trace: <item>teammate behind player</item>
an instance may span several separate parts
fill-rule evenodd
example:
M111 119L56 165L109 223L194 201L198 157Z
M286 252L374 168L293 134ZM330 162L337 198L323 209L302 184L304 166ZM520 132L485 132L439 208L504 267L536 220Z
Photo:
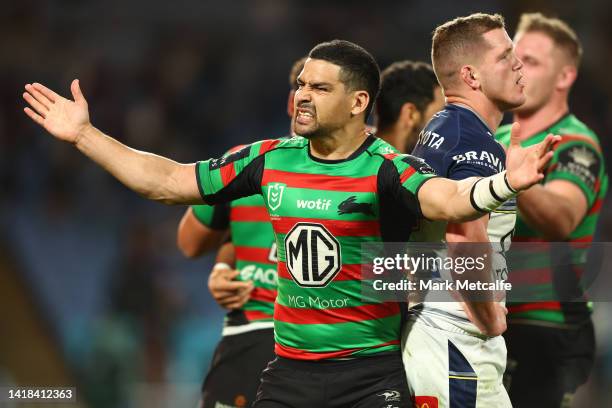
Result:
M69 142L127 186L148 198L166 203L224 202L255 194L263 195L273 226L278 246L278 289L274 313L276 358L264 372L255 407L260 408L284 406L375 407L413 405L404 393L407 386L399 349L401 310L396 302L365 302L361 296L361 245L366 242L406 241L419 218L459 222L478 217L541 179L541 170L550 158L549 146L558 138L549 136L539 145L524 149L513 143L508 151L507 172L486 178L455 181L435 176L426 164L410 156L392 153L392 146L365 132L365 122L379 89L379 72L376 62L367 51L353 43L336 40L313 47L299 77L295 101L294 129L301 137L256 142L230 155L193 164L180 164L160 156L131 149L93 127L90 123L87 104L76 80L70 85L75 101L70 101L39 84L26 84L27 115L57 138ZM359 204L346 206L347 201Z
M599 215L600 207L607 190L608 182L599 140L595 133L571 113L568 104L568 96L577 76L582 50L577 34L563 21L536 13L522 15L514 38L517 54L524 62L526 102L514 111L514 120L521 124L522 145L527 146L539 142L549 131L561 135L562 139L555 147L555 153L542 183L522 193L518 199L519 215L513 242L552 242L588 243L592 241ZM579 270L556 270L548 271L554 279L541 282L540 292L547 301L509 305L508 329L505 335L508 346L508 368L509 390L512 403L518 407L558 408L569 407L577 387L586 381L594 361L595 345L590 305L585 302L562 302L568 292L575 296L582 293L578 278ZM497 138L507 146L510 128L506 126L499 129Z
M416 144L418 135L430 118L444 106L444 97L431 66L425 62L399 61L392 64L381 72L381 89L375 105L376 123L376 136L381 138L396 148L399 152L410 153Z
M277 282L276 261L276 247L273 231L263 199L260 194L236 200L229 204L219 204L215 206L199 205L190 207L185 213L178 228L177 241L179 247L186 256L193 257L198 256L218 247L218 238L226 235L229 227L231 240L220 250L209 279L209 288L215 300L230 311L225 318L221 340L216 349L209 371L203 384L201 402L203 407L228 406L250 406L255 398L262 371L274 357L273 313ZM290 91L287 106L288 117L293 117L294 106L293 99L297 86L297 78L303 67L306 58L301 58L293 64L289 77Z
M435 29L432 41L432 60L435 72L447 98L447 106L435 115L420 134L413 154L424 159L440 175L457 180L474 176L487 177L503 172L506 159L505 150L493 137L505 110L522 104L525 98L521 81L521 62L515 55L512 42L506 32L502 16L478 13L447 22ZM499 336L506 328L504 306L495 302L435 302L430 295L425 301L411 308L409 322L404 329L404 363L407 370L408 382L417 404L436 398L438 407L455 407L461 401L461 407L489 406L508 407L510 403L502 382L506 359L506 352L503 337ZM486 245L472 245L476 248L465 248L470 243L508 242L515 223L515 203L504 204L505 211L465 223L435 223L423 222L414 239L425 241L445 240L450 243L462 243L461 252L475 251L474 257L482 255ZM507 271L503 254L487 250L495 279L504 279ZM427 365L427 370L411 369Z

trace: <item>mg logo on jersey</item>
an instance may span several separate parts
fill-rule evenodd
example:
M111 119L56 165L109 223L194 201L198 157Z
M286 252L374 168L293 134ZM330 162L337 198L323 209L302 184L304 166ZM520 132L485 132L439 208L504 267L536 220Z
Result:
M269 209L273 211L276 210L280 207L282 200L283 194L286 184L282 183L269 183L267 187L268 188L267 197Z
M285 237L285 251L287 268L295 282L300 286L307 287L325 287L337 274L341 268L340 243L322 224L298 222Z

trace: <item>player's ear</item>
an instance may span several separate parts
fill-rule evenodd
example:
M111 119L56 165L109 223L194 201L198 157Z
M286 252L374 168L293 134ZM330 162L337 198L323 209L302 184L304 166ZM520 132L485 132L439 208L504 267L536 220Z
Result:
M358 115L366 110L368 106L370 99L368 92L364 90L355 91L352 103L351 111L351 115L354 116Z
M460 74L461 80L469 86L473 90L477 90L480 86L479 75L474 66L469 65L461 66Z
M399 120L400 120L404 127L414 128L419 121L420 123L421 115L415 104L409 102L405 102L402 106L400 110Z
M565 65L560 71L557 77L556 88L562 91L569 90L573 84L576 79L577 75L577 70L575 66L571 65Z

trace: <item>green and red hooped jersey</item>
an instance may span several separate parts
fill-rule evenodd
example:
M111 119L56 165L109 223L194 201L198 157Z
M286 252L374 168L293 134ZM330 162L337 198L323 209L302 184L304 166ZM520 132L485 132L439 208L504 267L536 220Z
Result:
M562 136L562 140L554 146L554 155L547 169L544 184L553 180L566 180L578 186L587 199L587 214L566 240L575 247L592 242L602 203L608 188L608 178L599 140L595 133L573 115L568 113L551 126L525 140L521 145L528 146L541 142L550 133ZM509 318L525 321L544 321L548 323L563 325L581 323L590 317L591 305L586 302L560 302L554 299L562 298L557 288L567 289L568 285L576 286L571 293L582 293L579 279L583 272L575 265L573 273L556 273L547 267L548 262L546 257L539 257L545 264L540 265L536 262L528 268L511 272L512 279L519 283L523 280L532 286L528 290L537 292L537 297L544 301L509 305ZM513 242L546 242L541 233L528 226L519 211ZM499 128L495 138L507 147L510 141L510 124ZM530 277L530 270L532 277L536 272L539 277L535 283ZM580 255L586 257L586 250Z
M267 140L254 143L222 158L197 163L196 172L201 193L206 203L213 204L261 193L272 223L278 248L278 289L274 313L275 353L286 358L308 360L354 357L399 350L401 315L398 302L363 301L361 294L361 247L362 243L386 241L406 242L421 216L417 193L421 185L435 174L424 162L411 156L399 154L387 143L371 135L348 159L331 161L318 159L310 155L308 139L298 137L282 140Z
M235 200L230 203L218 204L214 206L202 205L192 205L193 215L204 225L212 229L221 230L229 229L232 242L235 248L236 264L236 269L241 271L236 280L253 282L254 288L248 300L241 309L229 312L224 320L224 333L231 333L230 327L237 327L256 322L272 322L276 295L277 281L277 268L276 242L268 213L260 194ZM241 149L244 145L230 149L228 154ZM254 330L262 325L251 325Z

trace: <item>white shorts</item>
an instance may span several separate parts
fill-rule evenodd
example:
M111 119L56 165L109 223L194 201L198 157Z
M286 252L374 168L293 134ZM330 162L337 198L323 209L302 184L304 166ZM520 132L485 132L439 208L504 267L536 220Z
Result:
M506 364L506 346L502 336L486 339L468 334L460 329L452 331L429 326L419 321L409 320L403 329L402 336L402 355L410 392L415 401L417 408L499 408L512 407L510 400L502 382Z

